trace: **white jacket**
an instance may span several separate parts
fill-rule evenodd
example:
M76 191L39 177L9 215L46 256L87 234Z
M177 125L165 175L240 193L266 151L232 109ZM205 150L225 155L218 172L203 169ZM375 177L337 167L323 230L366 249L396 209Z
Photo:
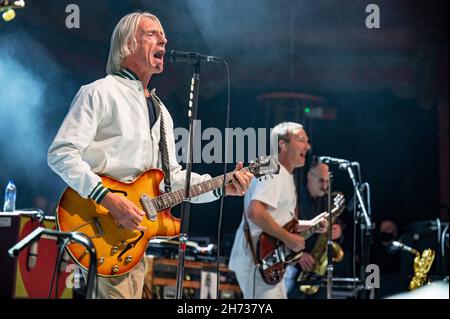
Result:
M128 79L115 75L107 75L106 77L81 87L71 104L70 109L48 151L48 164L67 184L84 198L89 196L101 181L99 175L107 175L124 182L131 182L143 172L151 168L161 168L161 158L158 145L160 137L160 122L159 109L164 112L164 116L169 156L172 190L184 188L185 172L177 162L175 154L175 144L173 132L173 121L168 111L161 101L156 97L154 89L151 93L157 114L157 119L150 131L148 109L143 86L141 81ZM211 178L208 174L200 175L192 172L191 183L193 185ZM219 198L210 192L196 198L195 202L206 202Z

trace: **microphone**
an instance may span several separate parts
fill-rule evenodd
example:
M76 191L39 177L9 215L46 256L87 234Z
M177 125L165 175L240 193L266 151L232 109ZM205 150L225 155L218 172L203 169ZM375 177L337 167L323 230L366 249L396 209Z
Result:
M351 164L350 160L335 158L327 156L316 156L315 159L316 159L316 163L335 164L339 165L340 164Z
M28 253L27 264L27 270L31 270L36 267L38 252L38 241L34 241L30 246Z
M392 241L389 247L388 248L389 252L394 253L400 250L416 255L418 254L418 251L398 241Z
M219 57L207 55L202 54L194 52L185 52L173 50L169 51L165 53L165 58L172 63L182 62L185 63L191 64L195 64L201 61L206 62L210 62L210 63L223 61L223 59Z
M339 169L341 170L345 170L350 166L358 166L359 168L359 162L353 162L347 161L349 162L345 162L339 163Z

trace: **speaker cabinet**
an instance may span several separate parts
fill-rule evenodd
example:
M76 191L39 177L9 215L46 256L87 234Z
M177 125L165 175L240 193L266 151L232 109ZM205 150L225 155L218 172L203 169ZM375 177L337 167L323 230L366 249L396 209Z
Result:
M48 298L53 274L54 273L59 249L54 239L46 238L43 236L25 249L15 258L11 258L7 252L12 246L21 240L38 227L44 227L50 229L56 229L55 221L46 221L40 222L29 217L22 216L20 217L0 217L0 235L2 239L1 243L0 252L2 268L1 275L1 298ZM57 298L73 298L73 274L69 271L75 267L66 267L72 263L69 259L68 255L64 253L60 268L56 270L55 278L53 285L51 298L55 298L55 292ZM58 288L56 293L56 276L58 276Z

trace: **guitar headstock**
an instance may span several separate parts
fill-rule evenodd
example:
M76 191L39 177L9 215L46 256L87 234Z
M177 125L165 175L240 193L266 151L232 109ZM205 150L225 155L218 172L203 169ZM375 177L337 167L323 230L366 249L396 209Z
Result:
M271 155L267 156L262 155L254 162L249 164L248 169L254 176L254 177L259 179L260 178L264 176L270 176L274 174L278 174L280 169L280 165L278 162L277 158Z
M345 199L344 195L340 192L333 192L332 194L333 200L332 207L332 212L335 217L339 216L343 211L345 207Z

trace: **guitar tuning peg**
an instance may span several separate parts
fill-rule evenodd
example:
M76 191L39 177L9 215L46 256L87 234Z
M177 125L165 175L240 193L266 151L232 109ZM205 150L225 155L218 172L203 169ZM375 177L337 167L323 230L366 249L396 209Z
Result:
M269 175L270 179L273 179L273 175Z

